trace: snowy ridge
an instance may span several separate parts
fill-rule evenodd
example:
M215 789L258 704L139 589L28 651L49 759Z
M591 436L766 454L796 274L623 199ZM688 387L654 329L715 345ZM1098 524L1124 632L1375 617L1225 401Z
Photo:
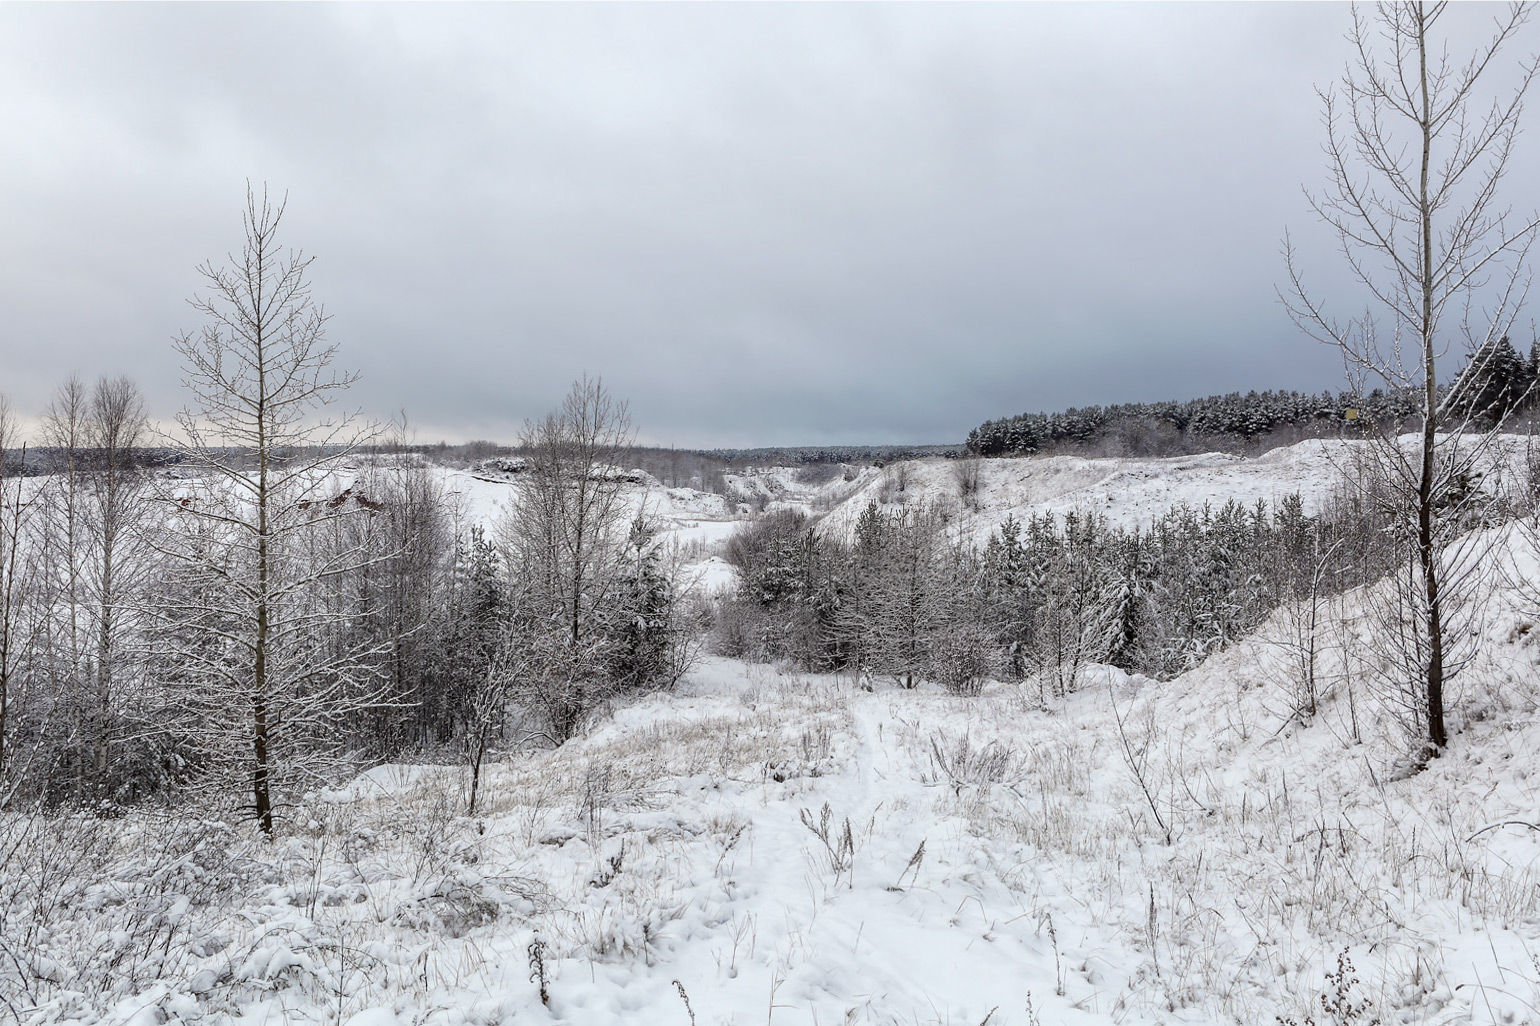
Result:
M687 488L666 488L644 474L640 482L624 481L619 486L630 515L644 513L666 530L679 530L687 525L698 528L702 522L731 522L735 516L722 496ZM519 476L514 474L498 475L448 468L436 468L446 493L458 502L470 522L492 528L505 513L521 485ZM710 533L711 528L702 528L703 532Z
M956 508L962 534L982 542L1010 516L1020 519L1035 513L1095 512L1117 527L1147 526L1177 503L1222 505L1230 498L1249 506L1261 499L1271 504L1291 493L1299 492L1307 512L1314 513L1334 486L1356 443L1313 440L1275 449L1255 459L1224 453L1162 458L1055 456L979 459L977 494L965 499L959 479L962 464L957 461L929 460L891 466L874 475L830 511L824 523L843 536L851 536L858 516L870 501L888 510L906 502L941 502Z
M982 543L1008 519L1045 513L1094 512L1115 527L1147 527L1176 504L1221 506L1232 499L1248 507L1265 500L1270 507L1289 494L1299 493L1306 514L1316 514L1367 442L1315 439L1276 448L1256 457L1218 453L1162 458L1064 456L978 459L978 491L967 497L959 480L964 463L952 460L913 461L870 472L824 516L823 525L838 537L852 538L857 519L871 501L887 512L909 503L939 503L955 512L955 534ZM1521 461L1530 441L1526 436L1503 436L1482 461L1488 467ZM1402 443L1410 447L1414 438L1406 435Z

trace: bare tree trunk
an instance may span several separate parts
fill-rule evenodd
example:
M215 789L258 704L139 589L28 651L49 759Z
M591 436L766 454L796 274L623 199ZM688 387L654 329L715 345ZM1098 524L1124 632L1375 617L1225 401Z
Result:
M265 266L269 247L260 243L253 247L254 274L249 274L247 288L255 293L253 305L256 316L251 318L250 339L254 355L255 389L251 398L258 476L255 504L257 523L257 577L252 695L253 699L252 737L254 761L253 784L255 816L263 833L271 836L273 832L272 807L269 792L267 682L267 666L270 628L271 570L270 508L272 497L269 475L272 446L269 435L267 333L269 321L262 308L262 291L266 283Z
M1533 215L1514 225L1494 203L1518 129L1523 97L1537 69L1534 60L1521 66L1520 83L1482 112L1474 92L1500 51L1530 17L1526 5L1512 4L1489 40L1463 64L1452 64L1447 48L1430 39L1431 30L1453 10L1446 2L1380 5L1372 27L1355 7L1350 38L1356 55L1339 93L1321 91L1328 131L1329 189L1324 198L1311 197L1312 207L1336 238L1352 273L1392 325L1388 333L1369 315L1337 322L1310 296L1286 239L1291 314L1304 331L1340 350L1353 385L1363 391L1367 377L1417 397L1423 421L1413 456L1396 442L1397 425L1380 425L1380 468L1404 511L1412 593L1403 596L1403 610L1417 621L1418 645L1401 645L1397 659L1418 693L1426 755L1437 756L1448 744L1445 714L1448 684L1462 661L1450 652L1451 639L1463 636L1450 621L1454 591L1469 592L1474 568L1458 563L1480 557L1456 539L1467 529L1469 499L1459 494L1462 479L1475 475L1508 411L1481 411L1440 393L1438 370L1442 323L1451 308L1464 314L1460 327L1472 362L1508 331L1527 291L1526 259L1540 221ZM1471 445L1462 445L1476 419L1496 412L1495 423ZM1415 334L1416 347L1401 348L1402 330Z
M95 734L91 703L87 700L81 636L81 575L82 533L80 495L83 471L82 461L88 400L87 390L79 377L72 374L57 390L44 417L42 437L46 445L61 452L64 460L63 472L51 481L52 500L47 504L49 536L58 543L51 564L61 569L63 600L57 614L65 619L58 644L63 646L63 671L59 672L59 652L50 652L49 667L54 670L53 700L67 709L70 727L70 789L78 800L89 789L88 764L94 760Z
M1421 154L1418 196L1422 263L1419 281L1421 296L1421 334L1425 394L1421 470L1418 487L1418 554L1426 597L1426 624L1429 646L1426 685L1428 739L1436 755L1448 745L1444 724L1444 646L1439 571L1439 553L1434 534L1434 516L1437 424L1434 413L1438 408L1435 341L1435 275L1433 257L1434 231L1430 176L1433 140L1433 131L1428 74L1427 10L1420 2L1414 9L1421 107L1419 113Z

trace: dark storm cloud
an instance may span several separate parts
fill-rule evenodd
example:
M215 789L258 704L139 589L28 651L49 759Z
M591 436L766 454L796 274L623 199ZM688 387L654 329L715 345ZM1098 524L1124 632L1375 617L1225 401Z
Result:
M1024 410L1268 387L1333 387L1337 366L1292 329L1274 297L1283 227L1311 230L1298 186L1322 180L1316 84L1332 78L1345 58L1346 7L1329 5L1191 6L38 6L0 5L0 390L33 411L67 372L133 374L163 416L181 404L171 334L198 325L185 300L198 286L194 265L236 247L245 179L290 191L287 241L318 257L312 275L347 363L363 372L356 399L377 416L403 407L427 438L510 437L586 370L628 398L645 438L688 445L959 440L980 419ZM1328 252L1306 249L1329 289L1337 269Z

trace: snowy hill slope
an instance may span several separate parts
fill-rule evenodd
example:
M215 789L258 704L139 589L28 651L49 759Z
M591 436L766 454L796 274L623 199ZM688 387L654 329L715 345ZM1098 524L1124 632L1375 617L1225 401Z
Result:
M895 463L882 467L828 468L828 474L809 475L807 468L769 467L724 477L738 501L686 488L665 488L651 480L624 486L626 500L633 511L645 509L667 538L686 548L691 564L711 563L703 570L713 589L730 585L733 571L713 555L736 530L762 512L793 509L817 519L823 531L848 540L862 511L872 502L888 513L906 505L939 504L953 511L952 534L981 544L1008 519L1045 513L1094 512L1116 527L1147 526L1177 504L1221 506L1232 499L1249 507L1262 500L1271 507L1287 495L1299 493L1306 514L1314 514L1339 485L1344 471L1361 455L1365 443L1334 440L1308 440L1249 458L1222 452L1167 458L1068 456L980 459L972 463L977 473L977 489L966 495L960 478L968 462L938 458ZM495 523L518 484L515 475L500 479L443 469L446 490L463 497L469 517L488 526ZM1486 464L1522 464L1529 439L1517 435L1496 446Z
M848 1024L1305 1023L1540 1023L1540 558L1529 536L1511 526L1494 534L1495 577L1481 620L1483 654L1457 678L1450 699L1451 749L1421 773L1407 775L1396 699L1384 692L1368 592L1332 599L1322 617L1319 711L1307 718L1295 708L1286 608L1254 635L1168 683L1090 666L1077 693L1047 701L1033 684L991 684L977 699L705 658L676 691L627 702L561 749L513 752L488 769L477 816L466 815L467 771L455 766L382 766L296 804L274 843L194 812L98 819L0 817L2 980L25 980L25 991L0 989L0 1021L154 1024L342 1023L351 1026L480 1026L493 1023ZM1043 504L1104 493L1154 505L1163 492L1107 482L1145 470L1019 460L991 469L1002 517L1012 480ZM1308 448L1251 461L1257 471L1196 457L1174 471L1167 491L1190 498L1231 479L1262 488L1316 479ZM490 515L511 486L449 477L473 514ZM46 928L15 911L16 884L44 889ZM912 464L909 489L942 488L949 464ZM669 509L682 533L721 523L693 512L688 494Z
M630 517L643 512L665 529L676 530L688 523L732 520L735 516L722 496L687 488L667 488L643 474L641 481L621 483L621 496ZM461 504L465 514L471 521L490 528L502 517L521 486L521 477L516 474L493 474L452 468L436 467L433 471L438 474L444 491Z
M677 546L690 582L703 593L709 594L734 586L735 572L715 551L742 524L744 515L734 511L724 496L683 487L669 488L644 475L640 481L621 484L621 497L628 518L641 514L653 525L662 543ZM517 475L495 475L437 467L445 493L459 505L468 521L493 530L506 512L521 485Z
M767 510L794 509L811 515L826 510L881 476L881 470L869 466L825 465L821 468L766 467L749 469L741 473L724 473L724 482L733 493L740 498L740 508L752 508L760 506Z
M1177 504L1220 506L1232 499L1248 507L1263 499L1271 506L1288 494L1299 493L1307 515L1317 512L1367 443L1335 440L1308 440L1251 457L1220 453L1165 458L1060 456L977 460L977 492L966 496L960 480L965 463L952 460L926 460L895 464L862 477L827 513L823 523L838 536L850 537L861 512L873 501L888 511L910 503L941 503L956 511L956 533L981 543L1008 518L1045 513L1094 512L1116 527L1147 526ZM1488 467L1522 465L1529 441L1525 436L1503 436L1481 463ZM1411 435L1401 441L1409 448L1415 443Z
M492 768L478 815L464 816L465 771L451 767L382 767L302 803L284 837L268 849L204 828L252 868L248 885L213 898L196 875L163 867L209 863L207 844L177 856L187 824L121 829L113 858L77 884L66 915L29 955L51 965L40 1022L100 1013L110 1022L520 1023L1243 1023L1296 1022L1521 1023L1540 1017L1540 796L1536 618L1525 592L1502 587L1491 597L1487 655L1461 678L1452 750L1417 776L1399 775L1400 731L1372 685L1360 595L1331 610L1326 697L1311 721L1293 715L1275 625L1167 684L1091 667L1081 691L1045 705L1031 686L993 685L976 700L931 691L863 690L852 681L707 659L678 691L635 701L563 748L517 756ZM153 927L170 939L157 982L117 995L92 992L73 968ZM175 918L131 921L132 896L149 889ZM1526 542L1504 539L1520 574L1540 568ZM1325 1015L1339 989L1362 1015ZM1356 968L1332 981L1343 953Z
M931 460L895 465L874 476L830 511L825 522L835 531L848 535L869 501L891 509L904 502L945 502L957 508L963 532L982 541L1010 516L1020 519L1033 513L1093 511L1119 526L1147 525L1177 503L1221 505L1232 498L1249 506L1261 498L1270 504L1293 492L1299 492L1308 512L1314 512L1336 483L1354 443L1315 440L1276 449L1254 459L1222 453L1166 458L1090 458L1074 456L979 460L977 496L966 502L959 479L959 461Z

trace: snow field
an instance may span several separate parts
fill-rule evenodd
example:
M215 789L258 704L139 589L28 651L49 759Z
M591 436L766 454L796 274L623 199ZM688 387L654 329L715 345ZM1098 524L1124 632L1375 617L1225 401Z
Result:
M384 767L306 799L279 840L265 847L239 829L172 820L31 822L29 874L58 878L55 909L29 951L55 963L29 1021L447 1023L739 1023L1266 1023L1279 1016L1328 1022L1319 1000L1344 948L1357 968L1349 995L1386 1023L1535 1022L1540 1004L1540 835L1537 831L1535 633L1505 591L1494 599L1491 657L1468 671L1453 750L1421 774L1397 779L1398 729L1368 687L1341 673L1309 725L1295 718L1267 630L1164 685L1093 666L1075 694L1044 709L1033 686L994 684L978 699L890 689L707 658L676 694L641 699L561 749L518 756L489 768L478 816L464 817L466 773L457 767ZM1348 640L1364 630L1349 598L1338 612ZM545 963L548 1005L531 977L532 945ZM115 996L94 986L138 978ZM1347 640L1327 660L1355 658Z
M1316 716L1301 716L1293 688L1288 610L1187 675L1162 683L1090 666L1069 698L1044 702L1036 685L994 683L974 699L706 658L676 691L625 704L562 749L515 754L486 768L477 816L466 817L467 772L456 766L381 766L289 808L277 841L192 813L137 812L122 819L0 817L0 1021L134 1023L342 1023L358 1026L519 1023L847 1023L920 1024L1193 1023L1540 1023L1540 676L1540 621L1525 582L1540 580L1540 557L1511 529L1494 546L1507 572L1485 603L1483 655L1462 673L1450 698L1451 750L1419 774L1406 775L1401 724L1377 685L1372 588L1324 604ZM1140 502L1199 501L1246 469L1228 457L1190 457L1147 494L1115 472L1041 459L983 462L978 522L1025 509L1019 500L1079 506L1102 491ZM1305 443L1244 464L1260 498L1301 490L1310 509L1336 472L1321 443ZM658 502L667 531L709 553L737 524L689 494ZM492 521L511 485L447 472L469 519ZM909 464L909 495L956 490L950 463ZM829 484L881 491L883 470ZM729 587L732 570L705 556L699 573ZM1321 1004L1340 991L1361 1014ZM830 514L865 506L859 491ZM1355 969L1330 980L1344 951Z

